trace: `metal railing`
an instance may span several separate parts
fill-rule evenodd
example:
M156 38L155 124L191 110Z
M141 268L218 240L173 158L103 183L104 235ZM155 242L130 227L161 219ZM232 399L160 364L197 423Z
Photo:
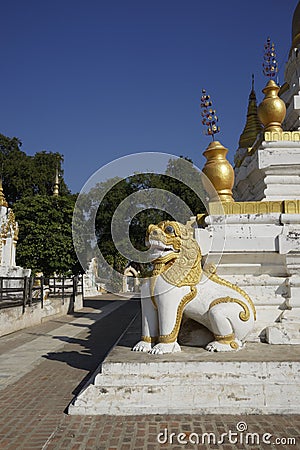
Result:
M76 276L68 277L27 277L0 277L0 309L18 306L23 306L23 313L27 307L40 302L43 309L45 297L60 298L63 304L67 297L72 297L73 302L78 294L83 294L83 278L80 274Z

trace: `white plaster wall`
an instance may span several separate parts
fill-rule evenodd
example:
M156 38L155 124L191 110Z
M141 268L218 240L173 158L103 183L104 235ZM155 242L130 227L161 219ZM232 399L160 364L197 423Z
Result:
M65 315L69 312L70 308L74 311L77 311L83 308L82 295L77 295L75 300L74 307L71 304L71 297L65 298L63 303L62 299L55 299L51 298L44 301L44 307L42 308L40 302L32 305L33 306L26 306L25 312L23 314L23 307L21 306L5 308L0 310L0 336L1 336L32 326L37 325L51 319L56 316L60 316Z

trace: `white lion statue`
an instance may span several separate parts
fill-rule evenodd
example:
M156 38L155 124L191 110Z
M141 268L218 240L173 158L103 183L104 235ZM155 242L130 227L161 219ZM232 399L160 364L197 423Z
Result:
M181 350L177 340L183 315L205 326L214 336L213 341L206 345L207 351L233 351L242 348L244 339L252 329L256 318L256 313L254 305L249 296L237 286L219 277L216 273L215 266L211 265L207 269L201 265L201 251L194 237L192 225L185 225L172 221L165 221L155 225L149 225L147 233L147 242L154 257L154 269L151 277L144 282L141 288L142 318L142 338L131 350L159 354L177 352Z

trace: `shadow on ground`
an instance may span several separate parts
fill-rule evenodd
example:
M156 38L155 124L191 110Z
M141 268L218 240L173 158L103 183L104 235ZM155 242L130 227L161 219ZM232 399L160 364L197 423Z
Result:
M103 361L112 348L117 344L119 340L122 340L122 345L131 346L131 342L121 337L135 318L138 328L140 321L140 304L139 299L132 299L123 303L120 307L96 322L92 326L87 326L86 331L81 332L79 337L55 336L52 337L66 343L63 351L54 352L50 352L43 356L45 359L59 361L75 368L83 370L86 374L82 381L72 393L77 395L96 369ZM99 307L94 305L95 309ZM103 307L103 304L99 308Z

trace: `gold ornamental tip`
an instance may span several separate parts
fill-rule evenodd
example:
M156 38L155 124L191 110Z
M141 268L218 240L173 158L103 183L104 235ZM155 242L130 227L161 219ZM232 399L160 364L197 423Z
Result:
M58 169L56 169L55 181L54 185L53 194L54 197L58 197L59 195L59 180Z
M258 116L264 127L264 131L282 131L282 127L281 125L285 117L286 111L286 107L284 102L278 95L279 90L279 86L273 81L275 80L270 80L262 91L265 95L265 97L258 107Z
M204 166L203 171L214 187L217 193L216 197L209 201L233 202L232 191L234 183L234 171L232 165L227 161L226 156L229 150L223 146L219 141L212 141L203 154L207 160ZM205 189L205 179L203 183ZM209 187L206 191L210 192Z

